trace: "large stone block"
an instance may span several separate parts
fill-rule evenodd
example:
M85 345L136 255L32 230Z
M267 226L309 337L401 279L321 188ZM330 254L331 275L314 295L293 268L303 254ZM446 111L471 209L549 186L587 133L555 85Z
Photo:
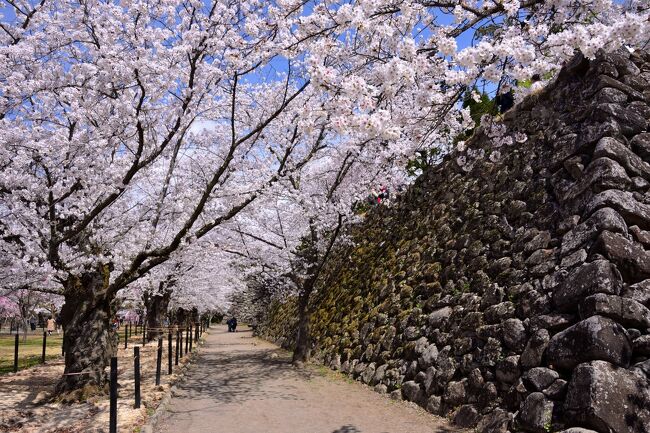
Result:
M503 339L505 346L512 350L521 351L523 350L526 344L526 330L521 320L517 319L509 319L504 321L502 325Z
M605 137L598 142L594 155L594 158L607 157L617 161L623 166L630 175L640 176L650 181L650 164L646 163L642 158L637 155L630 149L619 141L610 137Z
M419 404L424 405L426 401L426 397L424 392L421 388L419 384L414 381L408 381L403 383L401 387L402 395L406 400Z
M586 192L607 190L612 188L619 189L628 189L632 182L624 167L615 160L608 157L600 157L592 162L584 172L583 176L577 181L573 183L560 184L556 184L555 193L561 203L565 203L571 206L578 204Z
M565 233L562 239L561 253L564 257L572 251L585 247L589 243L596 238L599 233L604 230L626 234L628 230L624 219L617 211L609 207L602 207L597 210L584 222L574 227Z
M650 335L644 335L637 338L633 341L633 347L635 355L650 356Z
M548 363L557 368L569 370L581 363L596 360L604 360L620 366L628 366L632 355L632 346L625 329L619 324L608 318L600 316L592 316L553 336L550 341L546 354Z
M602 252L608 258L615 263L622 274L630 279L637 280L650 277L650 255L641 244L631 241L621 234L605 231L600 234L597 243L597 250Z
M527 371L522 377L524 383L528 389L532 389L536 391L541 391L545 389L555 382L559 377L559 373L551 369L543 367L536 367Z
M622 292L622 296L632 299L644 305L650 305L650 279L647 279L638 283L631 285Z
M605 75L601 75L599 78L599 82L597 88L599 90L605 88L614 88L619 90L623 92L627 95L632 99L637 100L644 100L644 97L642 93L634 89L628 85L620 81Z
M575 311L578 307L579 301L588 296L598 293L604 293L617 295L621 292L622 279L615 266L609 262L604 260L598 260L582 265L574 270L555 290L553 294L553 302L558 310L566 312Z
M529 324L531 331L536 331L540 329L545 329L552 333L555 333L563 330L575 323L576 316L575 314L557 313L548 314L537 316L530 319L530 324Z
M614 295L608 295L603 293L599 293L588 297L581 301L579 308L580 315L583 319L595 315L599 315L608 317L629 328L639 328L644 329L650 327L650 310L635 300Z
M421 369L426 369L432 366L435 362L437 360L438 352L437 348L435 344L429 344L421 354L418 358L418 363Z
M641 157L644 161L650 161L650 133L645 132L635 136L630 142L631 146L635 153Z
M497 381L509 384L515 383L519 379L521 372L519 366L519 355L512 355L498 362L496 369L496 377Z
M650 428L650 388L647 378L604 361L593 361L578 366L574 371L570 382L565 403L565 420L568 425L592 428L600 433L647 433Z
M481 419L476 428L476 433L507 433L509 425L513 418L512 414L502 409L495 409L495 410L486 415Z
M589 214L599 209L607 207L612 208L622 215L627 223L631 225L635 224L644 229L648 228L650 221L650 205L637 201L632 192L615 189L611 189L597 194L589 201L585 208L585 214Z
M526 431L534 433L547 433L551 426L554 403L546 398L541 392L534 392L529 395L521 406L517 419L518 425Z
M455 415L453 419L455 424L461 427L466 428L470 428L475 427L482 417L474 405L462 405Z
M543 356L546 350L550 340L549 332L545 329L541 329L536 331L529 340L520 358L520 365L524 368L530 368L540 366L542 362Z
M460 381L453 381L448 383L444 393L443 400L450 406L456 406L465 402L467 394L467 379L464 379Z
M438 328L443 326L447 321L451 315L453 311L452 307L447 306L439 309L429 314L428 319L429 325L434 328Z

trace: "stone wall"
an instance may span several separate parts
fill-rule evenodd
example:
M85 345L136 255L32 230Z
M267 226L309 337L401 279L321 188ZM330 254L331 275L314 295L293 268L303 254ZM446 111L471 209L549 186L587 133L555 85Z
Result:
M544 433L577 426L603 433L650 432L650 252L650 135L647 131L650 114L650 56L622 51L590 61L578 57L563 69L558 80L541 93L528 98L505 116L504 123L516 143L496 149L494 133L478 130L464 155L454 154L422 176L397 204L374 212L363 224L350 230L355 246L340 251L329 267L315 303L312 326L315 358L393 397L414 401L435 414L450 415L457 424L486 432L526 431ZM290 341L296 310L290 305L274 305L269 321L260 327L263 336L286 343Z

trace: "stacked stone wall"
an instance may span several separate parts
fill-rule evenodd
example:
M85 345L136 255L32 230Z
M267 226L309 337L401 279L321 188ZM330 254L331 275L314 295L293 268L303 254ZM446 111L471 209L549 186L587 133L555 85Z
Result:
M451 416L457 424L490 433L511 431L550 432L576 426L602 433L650 432L650 181L650 106L650 55L623 51L590 61L579 56L564 68L556 82L540 93L527 98L503 118L512 144L492 131L478 130L464 154L454 154L421 176L397 204L374 212L364 223L349 230L355 245L341 249L329 265L313 307L314 356L320 361L394 397L413 401L435 414ZM262 335L288 344L292 338L295 308L276 304L268 321L259 328Z

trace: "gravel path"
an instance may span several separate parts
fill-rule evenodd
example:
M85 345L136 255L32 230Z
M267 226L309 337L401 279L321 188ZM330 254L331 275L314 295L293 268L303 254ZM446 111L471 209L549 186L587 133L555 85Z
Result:
M238 433L448 433L461 431L450 426L444 419L433 416L410 404L392 401L359 383L349 381L343 376L323 368L313 367L303 370L294 369L288 362L288 355L272 344L253 337L250 331L228 333L224 327L212 328L196 364L190 368L187 378L179 385L166 412L162 415L155 431L163 433L217 432Z

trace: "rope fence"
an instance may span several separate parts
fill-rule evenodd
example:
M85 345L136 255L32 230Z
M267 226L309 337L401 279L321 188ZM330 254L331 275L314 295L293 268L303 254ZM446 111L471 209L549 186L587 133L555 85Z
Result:
M141 391L142 379L141 364L142 356L140 352L146 345L147 337L154 333L157 343L156 354L155 385L159 386L161 382L163 350L165 339L167 348L167 375L173 375L173 366L178 366L181 359L193 350L193 346L197 344L206 329L210 327L210 320L206 319L193 324L182 326L147 327L143 325L139 330L136 324L135 337L142 331L142 345L133 345L133 369L134 377L133 388L134 408L139 408L141 404ZM109 433L117 433L117 422L118 418L117 403L119 397L118 390L118 383L119 377L124 375L129 369L118 370L118 356L113 356L110 361L109 388L110 409L109 414ZM119 346L120 338L124 338L124 349L128 348L129 338L133 344L133 324L125 324L123 332L116 332ZM13 371L17 373L19 362L20 335L16 334L14 338L14 360ZM48 332L44 330L42 347L41 364L46 364L47 341ZM88 375L97 373L92 371L80 371L76 372L63 372L60 377ZM61 345L61 356L65 356L65 333Z
M167 374L172 375L174 365L179 366L179 359L191 352L194 342L198 342L205 330L211 326L208 320L203 320L193 325L182 327L177 326L149 328L148 331L154 330L159 331L162 335L157 336L155 372L155 385L159 386L161 382L164 340L167 340ZM117 433L117 426L118 414L117 410L118 394L118 382L120 374L117 357L111 358L109 428L109 433ZM145 347L147 331L146 325L143 329L143 346L134 346L133 351L134 391L133 395L134 401L133 408L141 408L141 387L142 383L141 366L141 356L140 351L141 347ZM185 350L183 350L183 337L185 333ZM126 329L124 335L129 335Z
M192 350L194 341L197 339L198 334L203 332L209 325L207 319L204 324L203 320L194 325L178 325L155 327L140 326L137 324L123 324L124 332L116 330L118 342L122 339L124 340L124 348L127 349L130 339L135 335L142 334L142 346L146 345L147 341L147 336L159 334L176 336L177 343L180 348L176 356L182 358L187 352ZM36 364L45 364L48 356L51 358L52 345L48 345L48 337L51 337L48 331L43 331L42 338L42 345L40 353L40 359L36 358L37 355L33 353L35 334L23 334L17 333L10 336L14 338L13 369L9 363L7 369L16 373L20 370L21 359L23 360L23 368L28 368ZM57 334L56 338L61 337L61 356L65 356L65 333ZM32 349L30 354L23 358L21 358L21 347L25 344ZM75 372L62 374L65 376L91 374L88 372ZM32 344L25 343L21 343L21 339L29 338ZM183 344L183 334L185 334L186 346L184 351L182 350ZM167 355L172 358L171 348ZM171 371L171 367L168 363L168 371ZM178 361L174 361L173 364L178 365ZM7 361L11 362L9 357ZM24 360L28 360L27 364Z

